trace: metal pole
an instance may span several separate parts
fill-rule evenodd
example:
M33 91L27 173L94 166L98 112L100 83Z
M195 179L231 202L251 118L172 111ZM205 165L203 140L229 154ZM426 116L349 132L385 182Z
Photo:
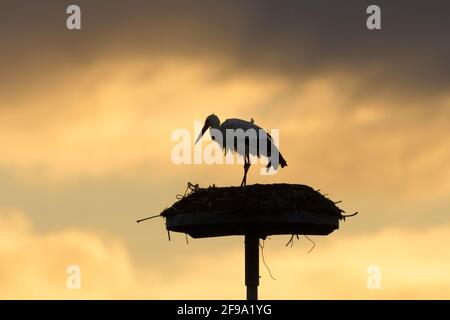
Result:
M259 237L255 235L245 235L245 284L247 288L247 300L258 300L259 271Z

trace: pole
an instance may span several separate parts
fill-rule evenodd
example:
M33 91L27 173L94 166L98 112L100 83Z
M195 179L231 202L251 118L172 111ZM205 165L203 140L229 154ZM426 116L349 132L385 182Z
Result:
M255 235L245 235L245 284L247 288L247 300L258 300L259 270L259 237Z

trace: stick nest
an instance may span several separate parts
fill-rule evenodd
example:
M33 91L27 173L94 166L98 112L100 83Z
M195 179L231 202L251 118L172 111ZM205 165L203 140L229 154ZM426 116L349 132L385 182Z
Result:
M309 186L298 184L272 184L266 185L258 184L250 185L243 187L221 187L211 186L207 188L201 188L188 182L188 186L184 195L177 195L179 200L160 214L164 217L168 217L175 214L192 213L202 213L206 214L214 212L229 213L237 213L256 214L265 212L269 212L275 214L278 212L305 212L327 214L337 216L341 219L345 219L344 210L340 209L336 204L341 201L335 202L320 193L319 190L315 190Z

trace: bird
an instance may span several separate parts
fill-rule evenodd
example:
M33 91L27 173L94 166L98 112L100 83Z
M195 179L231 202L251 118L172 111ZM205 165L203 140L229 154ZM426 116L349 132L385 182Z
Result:
M271 167L276 171L280 165L282 169L288 164L279 151L278 147L274 143L270 134L259 126L255 124L253 118L249 121L234 118L228 119L221 123L217 115L211 114L206 119L203 127L199 135L194 144L198 143L206 131L210 128L210 133L213 140L221 147L225 154L229 151L236 152L244 158L244 175L241 183L241 187L246 186L247 180L247 174L251 165L250 160L250 155L259 157L265 156L269 161L266 167L268 171Z

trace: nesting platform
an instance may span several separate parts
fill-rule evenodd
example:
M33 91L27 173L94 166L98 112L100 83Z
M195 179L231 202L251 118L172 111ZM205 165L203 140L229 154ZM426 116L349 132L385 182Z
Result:
M256 184L243 187L217 187L201 188L192 185L186 194L178 201L161 213L166 219L166 228L170 231L186 233L194 238L198 238L237 235L257 235L260 239L270 235L292 234L317 235L327 235L339 228L339 221L342 217L343 210L339 209L334 202L309 186L298 184L276 184L264 185Z

